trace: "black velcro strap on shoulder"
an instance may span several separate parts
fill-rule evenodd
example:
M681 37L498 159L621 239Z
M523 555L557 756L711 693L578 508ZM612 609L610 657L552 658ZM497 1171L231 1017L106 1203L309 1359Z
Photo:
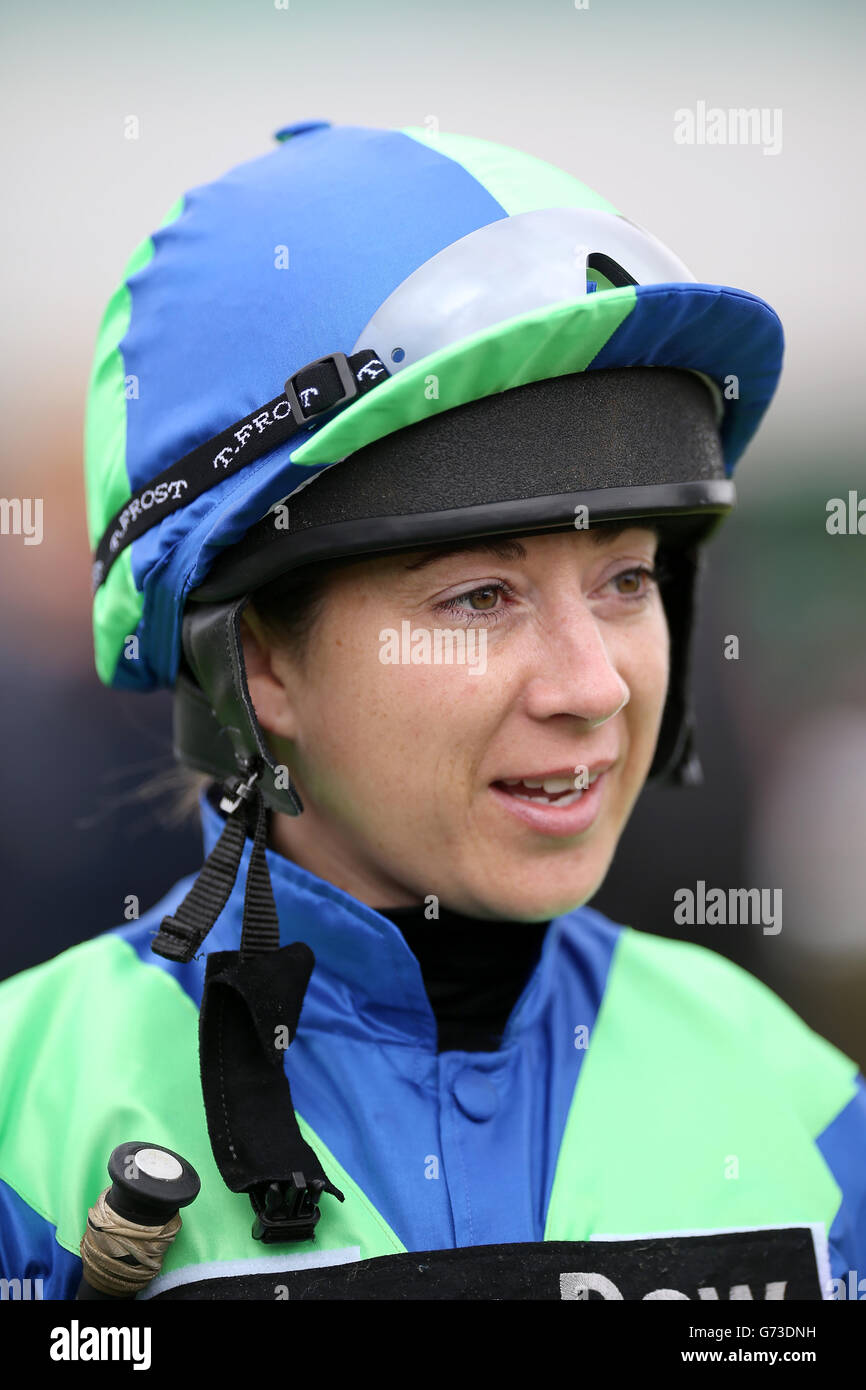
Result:
M389 376L387 369L372 349L361 349L350 357L338 352L309 363L286 381L284 392L193 449L138 490L110 520L93 556L92 587L94 593L102 585L113 564L125 548L168 515L172 514L221 481L303 431L311 419L320 424L324 415L342 407Z
M289 1183L297 1174L297 1188L317 1197L322 1190L344 1201L344 1196L328 1179L315 1154L300 1134L284 1065L285 1050L294 1037L306 988L314 965L314 954L304 942L299 942L243 960L236 950L208 954L199 1032L202 1087L211 1147L223 1179L231 1191L250 1193L272 1183ZM301 1238L288 1232L283 1239Z

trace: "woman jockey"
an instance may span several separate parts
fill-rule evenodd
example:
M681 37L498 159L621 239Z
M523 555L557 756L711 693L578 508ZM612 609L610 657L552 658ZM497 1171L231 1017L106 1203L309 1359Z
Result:
M174 690L176 757L207 780L200 799L206 862L152 909L0 986L3 1119L0 1147L0 1244L4 1277L41 1277L45 1296L288 1298L467 1297L821 1297L865 1262L866 1090L856 1067L754 978L716 953L612 923L590 906L646 780L685 786L700 779L687 678L700 549L736 502L732 474L774 395L782 363L782 329L772 308L747 291L700 283L669 249L568 173L507 148L467 137L312 123L280 131L278 149L184 195L134 255L102 321L88 404L86 458L97 672L108 686Z

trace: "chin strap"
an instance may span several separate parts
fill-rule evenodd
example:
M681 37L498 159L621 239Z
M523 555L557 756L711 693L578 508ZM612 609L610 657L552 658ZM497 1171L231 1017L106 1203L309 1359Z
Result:
M283 1056L296 1033L302 1005L315 962L312 950L303 941L280 947L279 926L266 857L269 813L255 784L263 769L259 760L243 776L230 779L219 807L227 813L225 828L184 900L162 923L150 949L169 960L186 963L193 959L224 907L235 883L247 836L253 839L246 881L240 949L208 953L199 1023L199 1047L202 1088L211 1147L222 1177L231 1192L248 1192L254 1213L253 1237L267 1243L312 1239L321 1214L317 1205L323 1190L343 1201L345 1196L327 1178L314 1152L299 1133Z

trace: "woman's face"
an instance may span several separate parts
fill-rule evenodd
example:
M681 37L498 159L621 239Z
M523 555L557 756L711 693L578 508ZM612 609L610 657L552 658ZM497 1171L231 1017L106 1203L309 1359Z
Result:
M250 695L277 759L289 767L306 808L300 817L274 815L272 848L373 907L388 908L438 898L442 906L477 917L543 921L587 902L601 885L651 764L661 723L669 672L669 636L660 592L640 568L652 569L658 537L637 524L612 535L602 529L475 543L454 553L426 550L372 559L335 571L302 661L266 642L257 615L248 608L244 639ZM524 799L545 789L503 784L553 773L569 778L570 808ZM604 775L579 797L572 796L600 766Z

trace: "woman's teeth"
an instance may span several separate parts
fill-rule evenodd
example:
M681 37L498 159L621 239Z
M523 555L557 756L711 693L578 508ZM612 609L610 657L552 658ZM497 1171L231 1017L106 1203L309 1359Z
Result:
M584 789L573 791L570 795L562 795L553 797L537 794L531 796L516 792L510 793L518 799L522 799L544 804L554 804L558 807L566 807L572 805L584 795Z
M545 804L555 804L560 807L565 807L575 803L583 794L584 789L574 789L574 779L565 777L553 777L545 779L504 779L502 784L510 789L521 786L533 790L532 794L516 791L509 792L519 799L528 800ZM562 794L570 791L569 795Z

